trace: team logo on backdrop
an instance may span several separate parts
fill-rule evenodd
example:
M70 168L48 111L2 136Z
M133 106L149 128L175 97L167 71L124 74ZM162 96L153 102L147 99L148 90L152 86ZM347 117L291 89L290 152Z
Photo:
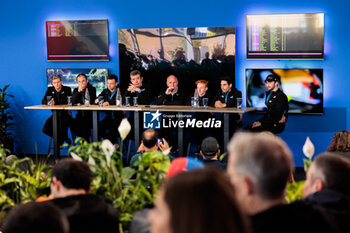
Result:
M161 127L161 118L162 114L157 110L156 112L144 112L144 129L160 129Z
M214 118L209 118L205 120L197 120L193 115L180 113L176 114L165 114L159 113L158 109L157 112L144 112L144 118L143 129L149 129L172 128L221 128L222 122Z

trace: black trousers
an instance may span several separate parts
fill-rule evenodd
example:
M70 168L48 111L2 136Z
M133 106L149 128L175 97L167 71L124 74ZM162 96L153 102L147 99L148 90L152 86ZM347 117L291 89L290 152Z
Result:
M113 144L117 143L117 137L119 137L118 128L122 119L122 117L114 118L107 116L103 119L103 120L99 122L99 135L104 139L109 139Z
M212 135L218 140L220 147L221 152L223 153L225 148L224 147L224 137L223 133L226 127L227 128L228 127L229 133L229 139L233 136L235 132L241 128L242 124L240 120L240 115L236 113L230 113L229 116L229 124L228 126L226 125L224 123L224 114L220 114L222 113L218 114L217 113L216 118L217 120L221 120L221 128L218 128L212 129Z
M217 139L216 134L218 133L211 128L198 128L194 127L196 128L189 128L185 130L186 134L186 140L187 140L192 143L192 142L196 143L197 147L199 148L202 142L206 137L211 136L215 136ZM193 118L195 118L198 122L198 120L203 122L215 117L212 113L202 112L197 112L193 114Z
M68 126L69 128L71 121L71 117L68 115L66 115L62 117L58 117L58 123L57 127L58 131L58 141L59 145L62 145L64 141L68 138ZM42 129L42 132L47 135L51 137L53 137L53 115L46 120L46 121Z
M82 117L78 116L78 117L72 119L71 129L72 131L75 135L76 136L84 138L86 141L90 142L91 137L92 121L92 117L90 116L86 116Z

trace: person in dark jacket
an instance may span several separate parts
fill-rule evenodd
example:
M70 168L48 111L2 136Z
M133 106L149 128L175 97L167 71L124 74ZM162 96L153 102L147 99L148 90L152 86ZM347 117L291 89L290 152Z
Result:
M269 74L265 80L266 86L269 92L266 92L266 96L265 103L267 107L266 113L264 115L261 119L253 123L254 124L246 129L250 130L254 132L269 131L276 134L283 132L288 116L288 99L286 95L278 88L279 77L273 74Z
M227 165L226 163L222 163L218 160L218 156L220 156L220 152L219 145L218 141L213 137L207 137L202 141L200 153L203 158L203 162L206 167L209 167L218 168L224 171L226 170Z
M140 105L148 105L150 104L152 100L151 93L151 86L145 83L142 76L141 72L137 70L133 70L130 74L130 83L124 95L123 100L125 103L125 98L128 97L130 98L130 106L134 105L134 97L137 97L137 104ZM131 125L134 125L134 112L130 112L129 117L128 119ZM143 115L142 113L139 117L139 125L142 126L143 124ZM127 138L132 140L134 137L134 131L131 131Z
M329 214L333 216L336 221L341 232L350 232L350 221L349 223L350 215L350 161L337 153L326 152L317 156L307 172L306 180L303 189L303 195L305 202L309 203L316 207L323 207Z
M156 100L156 104L159 105L184 105L185 103L186 98L185 93L182 88L179 88L179 82L176 76L175 75L171 75L167 77L167 81L166 83L167 87L161 90ZM174 152L178 149L177 147L178 143L177 132L175 129L162 129L161 132L162 137L166 139L172 147ZM169 115L176 115L176 112L168 112Z
M1 229L3 233L48 233L46 232L55 233L69 233L69 224L67 218L63 212L58 207L53 204L49 202L28 202L30 203L20 204L12 208L10 212L6 214L6 218L2 223L2 229Z
M242 92L233 87L233 85L232 80L228 77L222 77L220 81L220 89L217 93L212 103L215 108L236 108L237 106L237 98L241 98L242 96ZM236 113L233 113L229 114L229 120L230 124L229 129L229 133L230 137L240 126L240 115ZM220 131L214 129L215 134L220 136L218 138L221 146L223 147L223 138L222 134L223 128L222 128L218 130ZM220 114L220 118L219 119L224 123L224 119L223 114Z
M48 97L51 97L50 104L53 105L67 105L67 97L71 95L71 90L69 87L62 85L62 80L60 76L54 76L51 80L53 87L48 87L46 92L42 100L43 105L48 105ZM58 142L60 146L65 141L70 145L70 140L67 133L69 125L70 125L71 117L67 111L61 110L63 111L58 111ZM46 121L42 130L42 132L51 137L53 137L53 119L52 114Z
M187 105L191 105L191 99L194 95L195 91L197 90L198 92L199 106L203 106L203 99L206 98L208 99L208 106L211 106L212 104L213 98L208 91L208 81L204 80L197 80L196 83L196 90L194 90L191 95L187 97L186 104Z
M96 89L89 83L86 75L82 73L77 75L78 88L75 88L73 91L72 101L73 105L80 105L85 104L85 96L86 90L88 90L90 98L90 103L94 103L93 102L96 98ZM92 126L92 115L91 111L78 111L75 118L73 119L72 128L73 131L76 136L83 137L85 140L90 141L91 130Z
M283 232L288 233L305 233L316 232L331 233L338 232L335 223L331 217L323 210L315 208L311 205L302 201L286 204L284 196L287 183L290 177L292 169L292 155L286 144L278 137L264 133L245 133L236 133L228 146L229 160L227 170L229 174L231 181L235 188L235 194L239 202L245 213L251 216L253 231L255 233L264 233L268 232L273 233Z
M123 117L123 111L105 111L105 118L99 122L99 134L102 138L110 140L113 144L117 143L118 132L118 128ZM112 74L107 76L107 88L102 91L99 95L95 101L95 104L98 104L100 98L102 98L103 103L102 106L116 106L116 97L119 86L118 85L118 77Z
M296 233L294 232L303 233L315 232L330 233L340 233L340 232L333 218L326 213L323 209L314 208L313 206L302 201L297 201L289 204L277 205L266 210L255 214L251 216L251 221L253 229L253 233L278 233L282 232L287 233Z
M213 98L212 97L208 91L208 81L204 80L198 80L194 83L196 84L196 89L198 93L199 102L199 106L203 106L203 99L206 98L208 99L207 105L210 106L212 105ZM191 98L195 96L194 95L195 91L187 98L186 103L186 105L191 105Z
M221 90L219 90L214 98L213 105L217 108L226 108L231 107L235 108L237 105L237 98L241 98L242 97L242 93L238 90L236 88L232 87L232 80L226 77L225 77L220 80Z
M139 70L133 70L130 74L130 82L131 82L127 90L124 95L124 100L126 96L127 97L130 97L130 104L133 105L133 97L138 97L137 99L137 103L141 105L149 105L151 102L151 87L143 82L143 78Z
M64 212L68 219L70 227L70 233L94 233L98 232L111 233L115 233L119 232L118 221L118 211L100 197L96 195L89 194L90 190L90 186L92 179L92 173L88 165L83 162L70 159L65 159L59 161L54 167L52 171L52 177L51 192L54 199L50 201L60 208Z
M208 89L208 81L204 80L197 80L196 83L196 89L198 93L199 105L199 106L203 106L203 99L207 97L208 103L207 101L207 106L212 106L213 97L209 94ZM211 129L203 128L198 128L194 128L186 129L189 135L194 141L197 145L198 149L197 148L196 152L200 152L199 151L200 144L206 136L210 135L210 134L212 130ZM196 113L192 113L192 117L196 119L196 120L205 121L209 119L209 118L213 118L215 117L213 113L205 112L194 112ZM191 105L191 99L194 95L194 91L193 94L187 98L186 103L186 105Z
M179 89L179 82L176 76L175 75L172 75L168 76L166 84L167 84L167 87L161 90L157 98L156 103L158 105L184 105L185 103L186 98L185 93L180 87Z

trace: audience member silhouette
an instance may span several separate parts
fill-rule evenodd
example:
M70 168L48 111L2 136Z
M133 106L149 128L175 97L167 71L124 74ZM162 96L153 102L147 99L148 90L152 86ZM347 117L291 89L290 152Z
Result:
M51 202L63 210L69 220L70 228L70 233L78 233L82 232L87 233L94 233L98 232L111 233L119 232L118 219L118 215L117 210L105 202L104 199L96 195L89 194L91 189L90 184L92 180L92 173L88 165L83 162L70 159L62 159L54 167L52 171L52 177L51 192L54 198Z
M252 224L254 233L259 233L268 232L273 233L278 232L291 233L300 232L298 233L321 232L338 232L334 227L335 223L331 221L330 216L324 211L318 210L311 205L301 201L285 204L284 195L287 183L291 173L292 165L292 155L286 144L278 137L268 135L259 133L236 133L228 146L229 157L228 172L236 190L236 196L244 211L251 216Z
M228 180L223 173L216 169L199 169L178 174L168 180L159 192L155 202L155 207L148 215L151 222L151 233L238 233L245 233L250 232L248 220L239 207L234 195L234 191Z
M342 155L347 158L350 159L350 132L346 130L342 130L342 131L337 132L333 137L331 142L327 149L327 151L336 153Z
M331 152L327 152L317 156L308 170L303 192L303 196L306 202L318 207L324 207L328 213L334 217L342 233L343 232L350 232L350 161L340 155Z
M48 233L46 232L55 233L69 233L69 224L67 218L63 212L57 207L53 204L49 202L43 202L39 203L31 202L26 204L22 204L15 207L9 212L4 221L2 227L3 227L2 232L5 233Z

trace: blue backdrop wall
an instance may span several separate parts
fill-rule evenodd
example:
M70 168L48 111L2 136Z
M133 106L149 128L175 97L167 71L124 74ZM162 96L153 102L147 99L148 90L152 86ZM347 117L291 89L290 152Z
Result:
M346 1L306 0L287 1L275 0L257 0L243 1L227 0L207 1L187 1L183 0L173 1L149 0L150 1L85 0L30 1L1 1L0 5L2 10L0 17L1 23L0 50L0 86L11 84L9 92L15 96L11 103L11 108L16 126L14 133L15 145L15 152L29 154L37 153L46 154L49 138L40 131L50 112L42 110L23 110L24 106L40 104L43 95L46 89L46 68L108 68L110 72L118 74L119 70L118 64L117 35L118 28L138 28L204 26L235 26L237 31L236 48L236 86L241 90L245 90L244 71L247 68L324 68L324 98L325 114L321 116L306 116L302 115L290 116L286 130L281 135L291 148L295 157L296 166L302 166L302 147L308 135L316 146L316 154L325 151L334 133L340 130L349 129L349 84L348 71L350 48L347 43L350 37L349 25L347 21L350 3ZM325 59L320 61L309 61L247 60L245 52L245 14L298 13L318 13L325 12ZM48 62L46 58L45 21L63 19L109 19L110 62Z

